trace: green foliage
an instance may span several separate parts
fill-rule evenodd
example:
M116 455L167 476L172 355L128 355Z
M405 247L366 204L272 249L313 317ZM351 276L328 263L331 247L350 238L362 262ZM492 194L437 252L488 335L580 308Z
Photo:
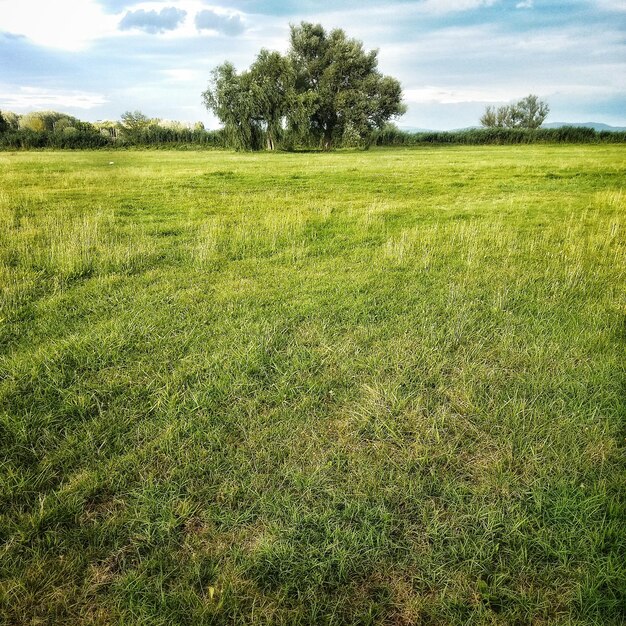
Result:
M0 538L0 624L299 626L411 624L493 626L518 624L621 625L625 598L624 389L625 174L624 146L452 146L320 154L140 151L0 154Z
M47 148L62 149L96 149L110 146L108 139L94 129L82 128L69 126L60 131L36 131L28 129L23 129L16 131L9 131L0 137L0 149L18 149L22 150Z
M19 118L19 129L28 130L36 132L41 132L46 131L51 132L57 130L62 131L64 127L75 126L80 122L77 118L57 111L37 111L25 114Z
M309 127L309 117L314 109L315 96L311 91L301 94L285 89L291 102L296 103L290 110L288 128L279 128L279 113L274 116L273 141L267 145L270 136L268 124L260 114L250 118L249 126L242 125L238 116L233 117L233 125L217 131L205 130L201 122L191 126L179 122L146 118L139 112L131 113L131 118L138 117L139 124L129 126L133 131L124 130L120 122L106 121L94 123L84 122L62 113L33 115L25 120L26 127L37 119L36 128L48 123L54 130L17 129L18 115L3 111L2 116L9 121L9 128L0 135L0 150L31 149L90 149L140 146L166 148L222 148L237 146L240 150L253 145L256 149L278 147L291 150L315 145L317 140L312 138ZM462 131L413 133L400 130L392 123L384 123L382 129L374 131L364 137L357 124L350 121L344 128L337 144L344 147L395 146L413 146L433 144L460 144L473 145L539 143L626 143L626 132L596 131L590 128L564 127L556 129L488 128ZM246 78L250 90L256 93L257 85L263 81L260 67L255 65L255 73L248 72ZM276 81L267 80L266 84L278 88ZM269 100L266 111L271 111L273 106Z
M401 86L397 80L380 74L377 69L377 51L364 52L361 42L347 38L342 30L334 30L327 34L320 24L303 23L291 27L291 49L285 58L277 52L261 51L249 70L238 74L231 63L225 63L214 70L209 88L203 94L205 104L222 122L230 146L239 149L258 149L264 142L270 151L279 144L291 146L298 144L323 146L327 150L335 143L348 146L361 145L368 140L375 128L380 128L390 119L403 113Z
M117 139L120 133L120 126L119 122L108 120L103 120L95 123L93 125L96 130L105 137L110 140L114 140Z
M52 126L50 129L47 128L46 121L40 114L36 113L27 113L20 118L19 124L19 128L23 130L31 131L36 132L41 132L45 130L52 130Z
M415 146L433 144L472 145L499 145L555 143L626 143L626 132L595 131L594 129L585 127L564 127L552 129L546 129L500 128L500 127L451 131L411 132L403 131L392 125L388 125L373 135L373 144L380 146Z
M542 101L535 95L531 94L519 101L515 106L516 115L518 122L518 126L522 128L534 129L539 128L549 113L549 108L548 104Z
M71 121L67 118L63 118L59 120L54 124L54 132L62 132L72 129L76 130Z
M485 112L480 120L481 125L488 128L514 128L535 129L539 128L549 113L549 108L548 104L541 100L535 95L532 94L522 99L515 104L507 105L496 108L491 106L486 107Z
M156 122L137 109L136 111L127 111L121 115L120 127L123 135L131 140L136 140L142 132L143 132Z
M2 111L0 111L0 134L2 134L6 132L9 128L9 124L4 117L2 113Z
M375 128L382 128L388 120L405 112L400 84L396 79L381 75L377 69L377 50L365 52L361 42L346 37L344 31L336 29L327 34L321 25L302 22L299 26L291 26L291 46L289 55L297 76L296 80L297 92L309 95L312 109L308 117L308 132L327 149L336 141L340 143L343 137L349 143L365 141Z
M228 146L240 150L262 148L262 129L253 96L254 92L254 86L252 78L249 72L238 75L232 63L227 62L213 70L211 86L202 94L206 108L214 112L224 125L224 133Z
M289 113L294 99L294 73L289 61L278 52L272 52L262 49L249 71L251 84L251 97L255 118L262 126L265 133L267 148L271 150L275 149L283 134L283 121Z
M124 134L117 140L113 142L113 146L125 147L134 146L175 147L181 146L223 148L225 144L222 131L209 131L197 129L164 127L158 124L153 124L129 136Z
M191 128L177 122L163 123L158 120L151 120L146 125L140 112L134 112L125 118L126 128L118 122L99 122L93 125L59 113L54 124L54 130L34 130L30 127L33 120L40 120L34 124L39 129L44 122L45 116L33 115L26 122L26 127L19 130L9 130L0 136L0 149L41 149L45 148L64 149L91 149L136 146L181 147L191 146L217 148L225 145L222 131L206 131L202 125Z
M7 130L17 130L19 127L19 116L13 112L9 111L2 111L2 115L8 126Z

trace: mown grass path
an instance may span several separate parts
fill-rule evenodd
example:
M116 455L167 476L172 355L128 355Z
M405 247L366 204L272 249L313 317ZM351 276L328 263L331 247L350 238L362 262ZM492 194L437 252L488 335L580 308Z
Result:
M326 154L249 154L152 151L0 154L0 622L10 624L623 624L626 577L624 429L625 401L626 154L621 146L511 146L418 149Z

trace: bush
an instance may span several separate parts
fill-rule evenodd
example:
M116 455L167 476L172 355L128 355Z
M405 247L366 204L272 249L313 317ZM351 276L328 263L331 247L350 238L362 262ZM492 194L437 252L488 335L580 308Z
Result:
M626 142L626 132L596 131L592 128L582 127L562 127L554 129L543 129L501 128L497 127L489 128L472 129L457 131L441 131L410 133L393 127L382 129L376 134L375 145L382 146L407 146L425 144L501 145L548 143L621 143Z
M17 149L22 150L48 148L67 149L94 149L108 146L111 142L94 130L82 130L72 127L66 127L61 132L39 131L24 129L8 132L0 137L0 149Z
M10 130L0 135L0 149L9 150L22 150L50 148L55 149L93 149L123 147L161 147L176 148L186 146L220 148L225 146L223 131L209 131L198 129L177 129L152 126L130 136L124 135L117 139L88 123L79 123L74 126L66 126L58 131L37 131L25 128L17 130Z
M155 147L166 146L171 147L183 145L194 145L206 147L224 147L225 144L222 131L207 131L203 129L197 129L165 127L158 125L151 125L132 134L122 133L121 137L115 141L116 145L129 146L157 146Z
M7 129L0 136L0 150L57 149L88 149L138 147L169 148L226 148L228 144L224 130L205 130L199 127L189 128L172 126L166 127L154 124L131 134L123 132L118 138L108 130L78 120L70 126L62 123L57 130ZM626 143L626 132L596 131L592 128L582 127L564 127L552 129L490 128L481 128L456 131L406 132L390 124L372 134L363 147L378 146L457 145L503 145L549 143ZM283 149L307 148L306 144L301 146L290 133L286 133ZM345 145L336 147L350 147L354 145L353 137L346 136Z

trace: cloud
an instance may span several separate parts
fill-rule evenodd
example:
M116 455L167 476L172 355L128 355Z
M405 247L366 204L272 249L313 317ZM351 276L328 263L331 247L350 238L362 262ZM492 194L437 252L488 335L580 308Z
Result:
M187 13L185 10L178 9L174 7L167 7L158 12L154 10L147 11L142 9L135 11L128 11L119 24L119 30L125 30L138 29L150 34L155 34L175 30L184 20Z
M315 21L319 21L319 15L343 12L350 14L357 12L365 12L370 14L404 15L408 13L431 14L442 14L459 12L493 6L501 0L389 0L385 2L378 0L337 0L331 3L324 3L317 0L230 0L229 6L250 13L259 15L306 16L314 16Z
M0 0L0 10L2 29L14 35L23 35L31 42L43 47L74 51L84 49L95 39L114 32L116 19L103 13L99 5L93 0L56 0L52 2L41 2L41 0Z
M110 13L119 13L125 9L127 9L131 6L138 4L142 0L96 0L97 3L102 7L105 12Z
M466 11L472 10L480 8L493 6L498 0L424 0L415 5L417 9L421 12L436 14L441 14Z
M528 9L533 8L534 4L534 0L522 0L516 4L516 8L521 9Z
M68 108L91 109L109 102L102 94L72 90L66 91L24 86L11 89L11 87L0 87L0 108L12 110L35 109L64 109Z
M2 31L0 31L0 39L2 39L14 41L25 40L26 38L24 35L18 34Z
M119 13L125 9L127 9L132 6L143 3L143 0L95 0L103 9L107 13ZM152 0L152 3L159 2L164 2L167 0Z
M597 4L599 9L604 11L615 12L626 12L626 6L622 0L597 0Z
M229 36L235 36L242 33L245 29L244 23L239 14L223 14L210 9L206 9L197 13L195 19L195 25L198 30L208 30L215 31L221 34Z
M198 70L187 68L176 68L174 69L167 69L161 70L161 73L167 77L170 81L177 82L186 82L197 81L202 77L202 73Z
M442 87L428 86L418 88L404 90L404 98L407 103L424 103L457 104L471 102L500 102L509 100L511 97L510 91L505 88L492 88L454 89Z

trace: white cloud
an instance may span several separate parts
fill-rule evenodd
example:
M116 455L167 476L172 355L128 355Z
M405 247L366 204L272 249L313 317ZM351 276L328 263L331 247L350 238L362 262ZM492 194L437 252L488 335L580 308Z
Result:
M101 94L72 90L68 91L47 89L27 86L17 87L13 89L9 86L1 86L0 91L0 108L18 111L36 109L64 109L68 108L91 109L102 105L108 102L107 98Z
M118 26L120 30L140 30L150 34L162 33L175 30L185 19L187 12L172 6L161 9L161 11L140 9L135 11L127 11Z
M93 0L59 0L43 2L39 0L21 0L17 2L10 0L0 0L0 12L2 16L2 30L15 34L24 35L37 45L74 51L82 49L92 40L112 33L116 30L117 18L104 13L99 5Z
M561 73L580 73L580 65L572 65L574 59L589 61L600 55L614 54L622 45L620 31L600 31L578 26L540 28L523 33L508 32L491 25L458 26L434 30L411 41L391 43L381 48L381 57L396 65L406 64L412 59L429 59L431 66L434 61L442 61L452 69L472 61L476 74L488 69L492 71L502 66L505 62L522 73L526 71L522 60L535 66L545 66L546 57L559 64ZM462 50L463 54L457 56L454 63L448 63L451 51ZM490 68L481 63L483 59L490 62ZM570 63L562 63L565 54Z
M488 7L495 4L498 0L425 0L415 4L415 8L423 12L435 14L441 14L446 13L467 11L483 7Z
M521 9L528 9L533 8L534 4L534 0L522 0L516 4L516 8Z
M600 10L616 12L626 12L626 3L622 0L597 0L596 4L597 4Z
M527 89L506 84L492 87L476 87L458 88L439 86L429 86L404 89L404 99L409 104L461 104L472 103L491 104L511 102L526 96L529 91L533 91L532 85ZM566 94L580 96L607 96L615 91L609 87L588 86L568 83L563 83L555 87L545 84L539 85L539 89L535 89L541 97L545 97L560 94Z
M185 14L186 19L179 21L174 29L160 31L163 38L168 39L186 39L198 37L200 31L218 32L232 36L243 32L245 14L240 12L214 5L206 5L200 0L173 0L167 4L176 5L168 7L169 11L176 10L178 15ZM148 2L138 3L133 7L134 11L129 13L133 15L138 14L142 17L149 15L153 17L161 15L163 5L153 0Z
M162 74L172 81L175 82L189 82L196 81L201 78L205 78L205 73L200 72L200 71L187 68L176 68L172 69L166 69L162 70Z
M71 51L79 51L87 48L89 44L99 39L137 35L137 27L147 33L158 32L167 38L187 38L199 36L193 19L183 19L189 17L212 15L221 22L216 29L235 34L243 30L243 13L218 6L204 4L201 0L173 0L168 8L163 9L163 3L157 0L133 3L133 10L114 14L104 8L95 0L0 0L0 30L16 35L22 35L37 45ZM123 26L132 32L119 32L120 19Z
M415 16L425 15L440 16L451 13L457 13L486 8L496 5L500 0L419 0L412 2L391 2L386 4L382 3L378 6L365 6L349 9L342 8L336 9L324 7L315 17L315 21L319 21L324 24L340 22L343 28L350 24L349 30L351 33L353 20L362 21L364 26L375 31L380 25L371 18L375 17L397 25L399 15L404 19Z
M456 89L434 86L427 86L419 88L407 89L404 92L404 98L407 103L414 103L418 104L427 103L453 104L473 102L488 103L493 103L506 101L511 98L511 93L509 89L503 88L483 88Z
M212 9L205 9L196 13L195 20L195 25L198 30L207 30L229 36L235 36L240 34L246 29L240 14L236 13L224 13L223 11Z

